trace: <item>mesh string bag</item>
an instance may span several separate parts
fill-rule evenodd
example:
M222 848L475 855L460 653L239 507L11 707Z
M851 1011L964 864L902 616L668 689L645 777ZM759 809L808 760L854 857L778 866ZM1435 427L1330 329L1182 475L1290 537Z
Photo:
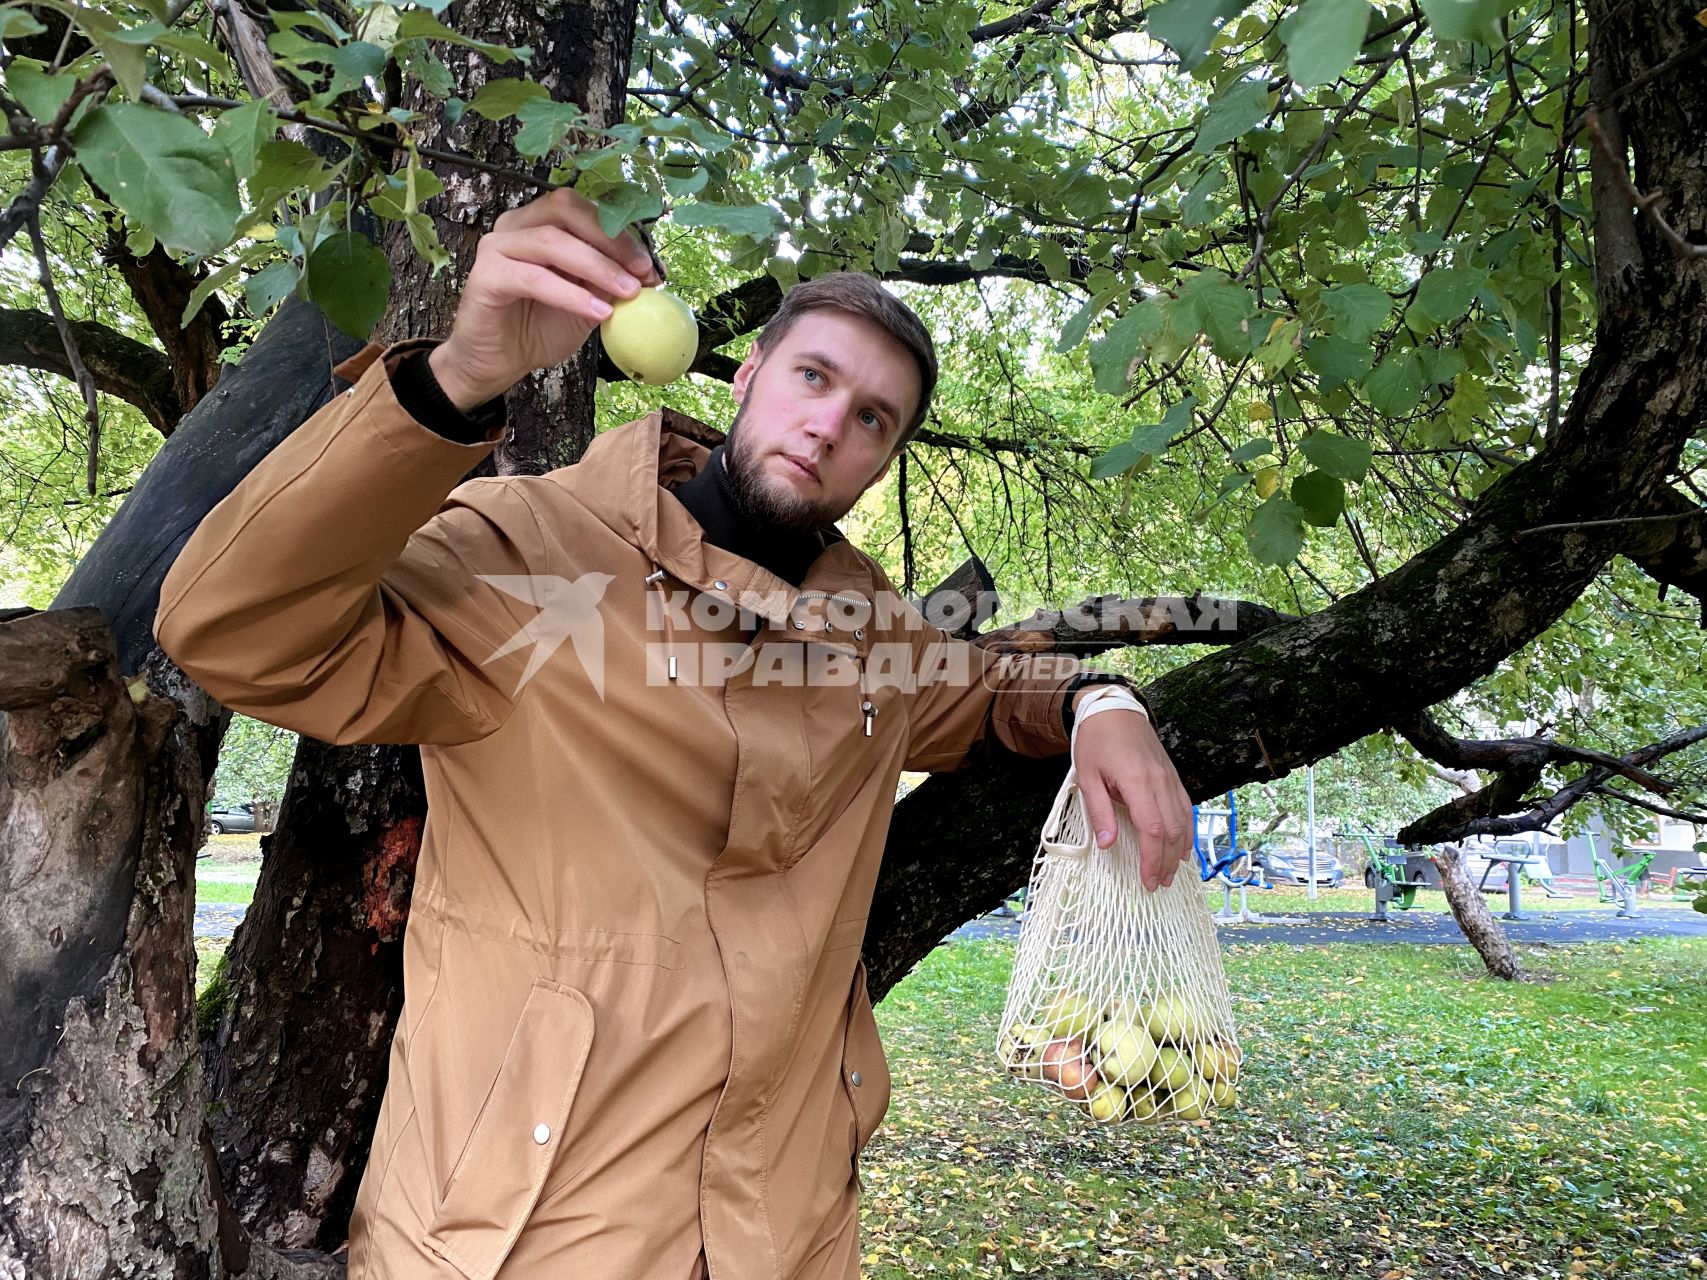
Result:
M997 1053L1005 1070L1076 1103L1096 1122L1106 1124L1199 1120L1234 1102L1241 1058L1215 926L1188 860L1170 886L1147 892L1141 883L1139 841L1124 810L1117 808L1118 834L1108 850L1096 847L1073 770L1069 771L1046 821L1029 880L1027 907L997 1038Z

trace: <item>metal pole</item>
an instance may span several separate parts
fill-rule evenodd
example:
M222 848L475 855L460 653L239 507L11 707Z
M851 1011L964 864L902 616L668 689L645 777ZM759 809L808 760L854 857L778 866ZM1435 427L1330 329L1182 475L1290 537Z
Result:
M1312 765L1307 767L1307 799L1308 849L1307 896L1310 901L1318 898L1316 871L1317 867L1316 848L1314 785L1314 769Z

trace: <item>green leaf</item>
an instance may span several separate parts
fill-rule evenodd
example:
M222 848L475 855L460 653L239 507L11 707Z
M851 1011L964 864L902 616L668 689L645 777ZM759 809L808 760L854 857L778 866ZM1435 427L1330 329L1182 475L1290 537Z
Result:
M34 59L16 57L6 68L6 88L36 122L44 125L53 121L75 87L79 77L71 73L50 74L46 70L46 64Z
M205 256L221 249L230 242L241 207L230 155L187 116L130 103L106 103L91 110L72 132L73 144L82 169L129 217L149 228L165 246Z
M334 95L361 88L365 80L380 77L387 60L386 52L376 45L363 41L354 42L329 48L318 58L332 68L333 73L322 93Z
M1226 175L1223 165L1218 162L1213 164L1196 182L1181 201L1181 219L1184 225L1192 227L1207 225L1219 214L1223 202L1214 201L1213 197L1226 185Z
M487 81L468 102L467 109L491 121L501 121L517 114L524 105L532 101L549 98L548 90L538 83L516 78L500 78Z
M1400 352L1390 353L1364 382L1364 391L1371 404L1378 412L1391 417L1406 416L1416 409L1420 401L1423 387L1423 368L1413 348Z
M1169 0L1147 12L1147 30L1151 36L1165 43L1177 53L1185 70L1192 70L1204 60L1220 26L1243 12L1252 0Z
M685 176L666 174L663 180L666 192L672 199L681 199L696 195L708 185L711 176L708 169L702 167L695 169Z
M240 258L228 263L200 280L189 296L180 319L180 326L185 326L198 314L208 297L217 289L224 287L237 277L245 265Z
M1345 486L1341 479L1324 471L1309 471L1296 479L1291 486L1291 498L1302 510L1304 519L1311 525L1325 528L1334 526L1345 509Z
M461 35L446 25L425 8L411 8L401 13L397 29L397 39L407 39L421 37L474 49L484 54L495 63L502 64L531 57L531 48L524 46L514 47L484 42Z
M389 300L391 271L383 251L356 232L338 232L324 239L308 257L306 280L309 296L332 323L348 336L364 341L383 317Z
M1249 353L1252 347L1250 322L1254 314L1254 299L1249 289L1236 283L1220 271L1212 269L1198 273L1184 288L1170 317L1170 327L1178 334L1182 323L1190 325L1193 332L1208 336L1217 355L1224 359L1237 359Z
M275 199L302 186L311 192L323 189L331 179L333 173L313 151L293 140L275 138L264 143L257 149L256 166L250 180L250 193L259 203L269 197Z
M407 215L404 219L414 249L429 266L434 276L451 261L450 256L443 246L431 217L422 212L414 212Z
M279 121L267 99L255 99L243 105L223 112L214 125L212 136L230 157L237 177L247 180L257 172L259 150L271 139Z
M1421 0L1421 6L1435 34L1442 39L1474 41L1490 45L1500 45L1499 20L1515 8L1519 0Z
M1488 280L1488 272L1480 268L1436 268L1422 276L1411 310L1440 326L1450 325L1460 319L1468 310L1477 293Z
M0 41L16 37L26 37L45 33L47 28L25 10L16 8L0 8Z
M1304 436L1299 447L1313 465L1329 475L1348 482L1360 482L1367 473L1372 461L1372 448L1367 442L1326 431L1319 430Z
M1321 294L1321 301L1334 320L1334 333L1352 343L1363 342L1385 325L1392 311L1392 299L1385 291L1369 284L1341 284Z
M784 227L784 220L779 212L768 205L728 206L705 202L676 207L671 214L672 220L682 226L716 227L735 235L742 236L754 241L765 241L781 233Z
M1128 385L1131 366L1145 340L1160 328L1162 318L1153 300L1147 298L1137 306L1132 308L1113 323L1103 337L1092 344L1089 355L1093 371L1095 390L1108 394L1121 394Z
M244 283L244 293L250 312L258 318L266 314L295 289L301 274L299 265L292 259L284 259L270 264L247 278Z
M1357 56L1362 47L1372 11L1369 0L1304 0L1297 10L1281 23L1279 30L1288 52L1287 67L1292 78L1302 87L1308 88L1336 82Z
M1069 259L1065 249L1057 242L1044 236L1036 242L1036 253L1038 261L1051 281L1060 281L1068 278L1070 271Z
M1304 512L1298 505L1276 493L1263 502L1252 515L1245 529L1246 543L1254 558L1261 563L1277 566L1286 565L1295 559L1305 541Z
M1274 452L1274 442L1266 437L1249 441L1235 449L1230 456L1230 461L1235 464L1243 464Z
M560 143L570 127L579 123L582 118L581 109L574 104L557 102L546 98L534 98L522 103L515 111L515 118L522 124L513 141L517 151L525 157L534 158L545 155Z
M1128 290L1123 284L1099 292L1086 301L1064 326L1055 345L1055 351L1064 353L1077 347L1084 339L1093 320L1116 298Z
M1315 337L1303 354L1304 363L1319 376L1319 391L1326 394L1348 383L1360 382L1370 371L1373 361L1373 352L1366 343L1354 342L1337 334L1326 334Z
M147 61L147 45L124 40L125 30L116 19L99 9L86 7L76 10L76 19L108 62L121 89L131 99L139 99L146 81Z
M1269 93L1266 83L1253 81L1239 81L1219 95L1210 103L1199 125L1198 135L1193 147L1194 152L1205 153L1245 135L1267 116L1269 109Z
M1109 478L1126 472L1136 465L1142 454L1130 441L1122 441L1094 459L1091 465L1090 478L1094 480Z

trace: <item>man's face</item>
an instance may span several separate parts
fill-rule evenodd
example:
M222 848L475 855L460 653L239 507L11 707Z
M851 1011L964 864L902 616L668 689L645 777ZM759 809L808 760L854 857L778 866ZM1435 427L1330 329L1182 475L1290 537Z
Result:
M864 491L886 475L898 438L915 411L923 385L918 367L909 350L873 321L841 311L822 309L803 313L769 352L756 345L735 376L731 390L739 407L723 456L738 500L748 513L795 529L816 530L834 523L849 511Z

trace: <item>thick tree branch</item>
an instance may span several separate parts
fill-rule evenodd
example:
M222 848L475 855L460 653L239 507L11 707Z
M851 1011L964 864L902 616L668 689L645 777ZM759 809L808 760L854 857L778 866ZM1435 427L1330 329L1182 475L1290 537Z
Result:
M1200 593L1189 597L1159 596L1124 598L1113 595L1100 596L1063 610L1038 610L1028 619L982 634L977 643L997 653L1052 652L1086 655L1139 646L1201 644L1230 646L1294 618L1254 602L1208 597Z
M1540 765L1511 770L1480 793L1449 802L1400 831L1398 839L1407 844L1441 843L1474 835L1504 836L1543 830L1575 804L1591 794L1602 794L1658 812L1653 804L1605 787L1612 777L1641 767L1707 739L1707 724L1684 730L1666 739L1612 759L1612 764L1593 767L1543 801L1534 804L1524 813L1508 813L1519 804L1525 791L1539 779ZM1474 802L1499 788L1499 795L1479 806ZM1683 815L1686 820L1700 820Z
M1608 769L1661 796L1675 790L1675 785L1631 765L1627 759L1591 749L1576 747L1539 736L1491 740L1458 739L1449 734L1425 714L1420 714L1394 727L1427 758L1447 767L1456 769L1507 770L1537 768L1554 762L1585 763Z
M206 298L197 314L185 325L181 319L193 292L205 277L205 270L186 267L156 245L143 257L129 252L117 227L113 226L104 255L118 269L166 353L171 372L172 396L179 416L193 408L214 387L222 371L220 353L225 344L224 331L230 317L226 307L216 294Z
M1695 597L1702 605L1702 627L1707 630L1707 513L1674 490L1665 490L1660 502L1680 518L1635 529L1622 550L1624 555L1664 588L1675 586Z
M97 390L133 403L164 436L169 434L183 412L173 389L173 372L169 361L155 349L94 321L71 321L70 327ZM0 364L32 368L69 378L75 375L51 316L35 310L0 308Z

